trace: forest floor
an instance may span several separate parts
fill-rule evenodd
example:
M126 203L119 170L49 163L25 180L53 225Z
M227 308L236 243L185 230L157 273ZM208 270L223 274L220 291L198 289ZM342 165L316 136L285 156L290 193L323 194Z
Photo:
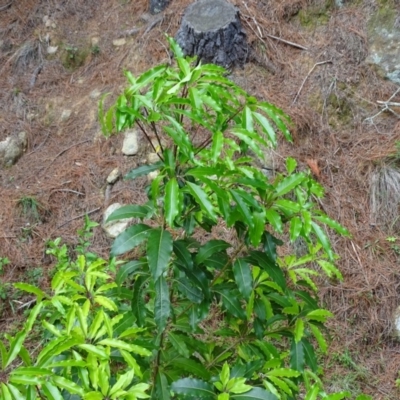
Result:
M310 169L327 191L320 208L351 230L352 239L332 237L334 249L341 257L338 263L344 278L341 283L321 282L321 301L336 315L329 325L331 332L330 350L325 359L326 375L324 379L332 389L368 393L375 399L399 399L400 393L395 384L400 368L400 347L393 330L393 316L400 301L400 234L397 216L389 223L371 209L371 184L400 161L400 122L396 114L381 111L377 102L387 100L397 89L396 85L380 77L376 70L365 62L368 51L368 19L382 2L373 0L344 1L342 8L334 5L340 2L317 0L232 0L240 10L243 27L252 46L258 54L259 62L246 64L244 69L233 71L234 79L252 95L281 107L293 120L293 144L281 142L273 157L278 169L286 156L297 158L300 169ZM144 202L143 184L119 180L109 196L105 196L106 177L116 166L124 174L141 162L143 154L129 158L121 154L122 136L102 137L97 116L98 104L101 94L110 93L114 99L125 85L123 69L138 74L155 65L170 61L164 34L174 36L189 0L172 0L165 12L154 17L147 13L147 0L0 0L0 140L23 130L28 134L28 149L15 166L0 170L0 332L15 329L23 312L10 283L23 280L46 287L53 259L46 255L46 243L60 236L66 244L74 245L85 214L101 224L104 209L112 202L131 204ZM108 259L111 241L99 226L93 234L91 251ZM11 263L1 266L2 257L7 257Z

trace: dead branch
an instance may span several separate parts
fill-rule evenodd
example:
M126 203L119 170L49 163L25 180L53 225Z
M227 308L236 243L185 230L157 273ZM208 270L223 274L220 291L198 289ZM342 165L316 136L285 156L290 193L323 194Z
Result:
M308 50L307 48L301 45L287 40L267 33L265 33L265 36L284 43L297 48L304 50ZM265 44L266 44L263 39L263 33L257 21L253 16L249 15L249 19L250 17L256 25L257 27L258 33L252 28L250 24L248 24L253 31L260 40ZM246 3L243 0L243 3L249 13L250 13L250 11Z
M319 62L318 62L314 64L314 65L310 70L304 79L294 99L292 103L292 105L296 102L303 88L305 83L311 74L318 65L324 65L322 64L332 63L332 60L327 60Z
M57 226L56 230L61 228L66 225L75 220L94 213L100 210L101 208L102 207L98 207L88 212L83 213L66 221L60 225L58 226Z
M90 142L90 140L86 140L79 142L72 145L58 153L55 157L50 163L44 170L43 172L46 172L48 169L54 162L57 158L72 148L88 142Z

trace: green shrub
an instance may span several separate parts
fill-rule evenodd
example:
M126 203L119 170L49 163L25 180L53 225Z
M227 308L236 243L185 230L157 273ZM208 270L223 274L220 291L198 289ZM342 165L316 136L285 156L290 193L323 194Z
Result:
M158 174L148 187L148 203L141 205L127 205L114 212L108 220L136 217L142 220L118 236L112 246L111 257L125 255L129 260L118 267L114 257L108 263L87 252L89 236L84 234L76 261L69 260L65 246L52 242L50 252L59 260L49 294L26 284L18 284L19 288L37 295L38 301L22 331L15 337L7 337L10 346L1 345L4 377L0 399L136 399L150 397L154 399L294 399L298 398L335 400L349 397L350 393L327 394L319 377L323 371L317 355L328 350L323 334L325 321L332 315L319 304L315 279L321 273L333 279L341 279L324 225L340 234L348 235L347 230L320 211L313 199L323 196L323 188L305 172L297 172L295 159L286 160L286 171L269 181L246 154L248 148L262 159L264 147L277 145L276 129L290 141L289 119L279 108L253 98L225 77L227 71L214 65L204 65L183 57L181 50L170 40L177 66L159 65L136 78L126 72L130 85L107 112L100 111L104 131L109 134L115 127L119 131L136 124L161 159L155 164L142 166L129 172L125 179L134 179L157 170ZM46 331L40 353L29 354L23 343L37 317ZM301 257L279 255L278 247L299 238L307 243L308 253ZM18 356L24 366L14 365ZM136 259L129 258L135 248ZM87 220L86 233L91 228Z

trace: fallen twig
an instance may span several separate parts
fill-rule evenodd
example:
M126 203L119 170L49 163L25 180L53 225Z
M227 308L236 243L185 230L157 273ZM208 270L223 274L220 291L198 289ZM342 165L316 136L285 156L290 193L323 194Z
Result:
M367 121L371 123L373 123L373 119L380 115L382 113L386 111L393 113L396 117L400 118L400 115L394 111L391 107L400 107L400 103L398 102L392 102L391 100L399 93L400 89L400 86L391 96L387 101L382 101L378 100L376 101L382 108L379 112L372 116L365 119L365 121Z
M84 196L84 193L81 193L81 192L70 189L53 189L51 192L51 193L56 192L68 192L76 194L82 196Z
M138 33L141 29L142 28L131 28L133 29L126 30L120 33L119 37L122 38L120 37L132 36Z
M308 50L309 49L304 46L287 40L267 33L264 35L275 40L280 41L291 46L304 50ZM254 17L250 15L249 17L253 20L257 27L259 34L256 33L249 23L249 25L253 31L259 38L261 40L264 42L263 33L258 23ZM250 13L250 11L246 3L243 0L243 3L249 13Z
M296 102L303 88L305 83L311 74L318 65L324 65L322 64L332 63L332 60L327 60L323 61L315 63L306 76L303 81L292 103L292 105Z
M77 216L72 218L69 220L58 226L57 227L56 229L59 229L63 227L73 221L80 218L84 217L84 216L92 214L100 210L101 208L102 207L97 207L97 208L92 210L88 212L83 213Z
M45 169L44 171L45 173L52 164L53 164L56 159L67 151L71 149L72 148L85 143L90 142L90 140L86 140L74 144L65 149L58 153L55 157Z
M10 1L9 3L5 5L0 7L0 12L5 10L11 6L13 2L14 1Z

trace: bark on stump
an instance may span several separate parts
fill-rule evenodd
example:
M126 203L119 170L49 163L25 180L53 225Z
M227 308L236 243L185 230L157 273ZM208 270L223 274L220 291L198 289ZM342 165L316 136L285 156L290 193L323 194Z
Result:
M150 11L153 15L162 11L168 6L169 2L169 0L150 0Z
M231 4L224 0L199 0L187 7L180 26L175 38L185 54L191 56L197 55L203 62L217 64L227 68L238 66L243 66L247 59L249 50L245 33L242 28L238 9Z

